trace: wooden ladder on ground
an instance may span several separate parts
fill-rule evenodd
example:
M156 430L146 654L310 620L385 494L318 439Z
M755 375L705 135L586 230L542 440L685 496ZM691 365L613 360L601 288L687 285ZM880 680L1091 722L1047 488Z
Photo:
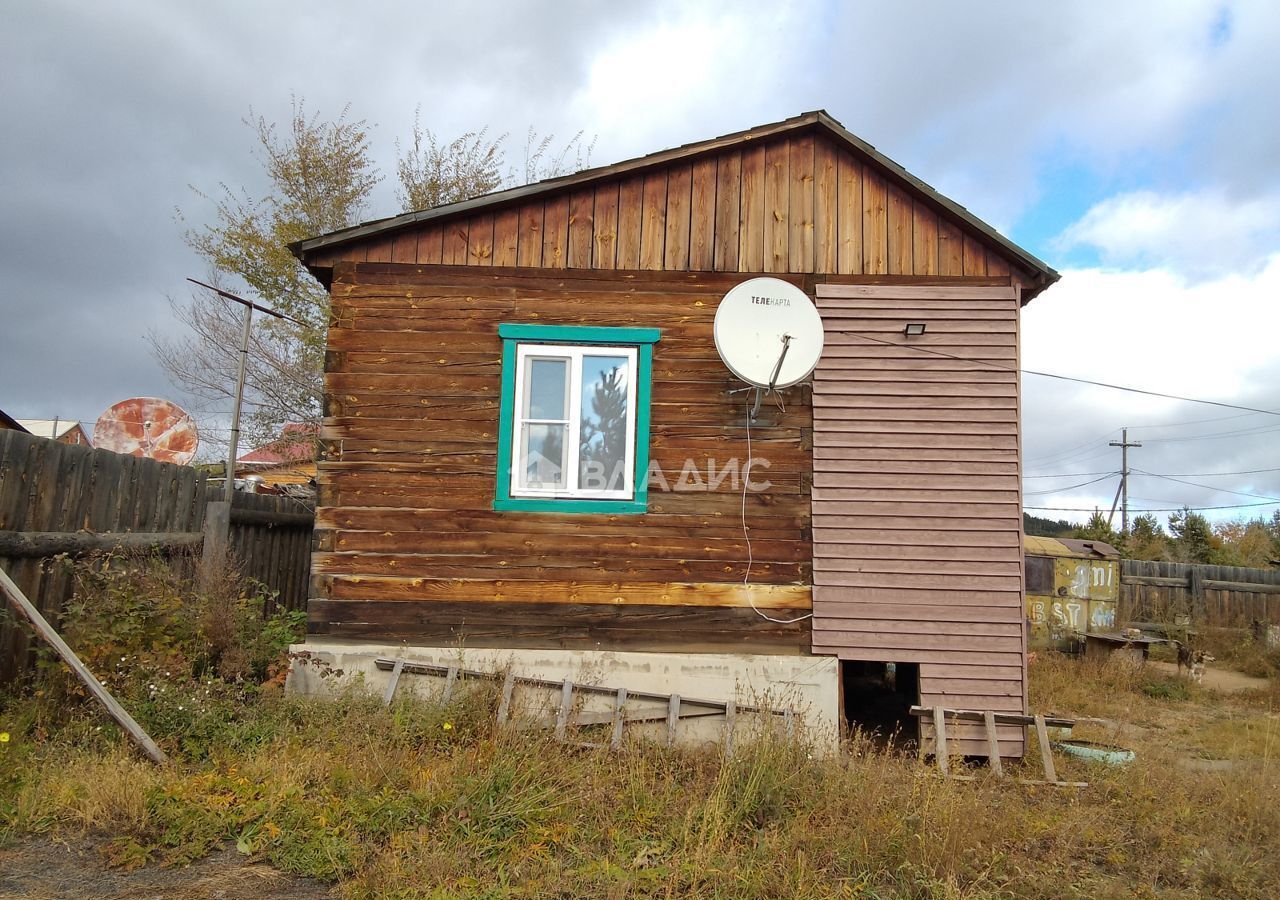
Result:
M627 724L666 722L665 745L672 746L676 743L679 725L682 720L719 716L724 718L722 742L726 755L732 755L737 713L765 715L782 719L785 736L789 739L794 735L795 715L792 709L739 704L732 700L712 700L684 697L677 693L670 694L575 683L571 679L555 680L516 675L513 671L490 672L402 659L377 658L374 663L379 670L391 672L383 697L384 706L393 702L402 674L444 677L445 683L439 699L443 705L449 702L459 681L463 679L484 679L503 683L497 715L499 726L512 723L512 699L517 684L559 690L559 705L554 718L534 720L526 724L534 728L552 729L557 740L567 742L570 727L612 725L609 743L573 742L579 746L597 749L620 750L623 744L624 729ZM574 712L576 693L613 696L613 709L606 712ZM626 705L633 701L659 702L660 708L627 710Z
M934 725L933 751L938 771L944 777L960 780L976 780L973 776L956 775L951 773L946 724L947 720L978 723L985 726L988 762L991 770L998 778L1004 778L1005 774L998 747L997 725L1016 725L1035 728L1040 750L1045 779L1016 779L1019 783L1073 787L1088 787L1088 782L1065 782L1058 778L1047 730L1048 726L1068 728L1074 725L1074 720L1041 715L1026 715L991 711L947 709L940 706L934 707L912 706L910 714ZM922 739L920 746L922 760L928 751Z

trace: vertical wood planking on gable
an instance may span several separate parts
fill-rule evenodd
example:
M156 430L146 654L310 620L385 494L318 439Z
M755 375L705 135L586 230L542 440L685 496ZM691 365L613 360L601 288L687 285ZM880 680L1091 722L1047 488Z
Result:
M642 176L636 176L621 183L619 191L616 265L618 269L640 269L641 238L644 209L643 201L644 185Z
M365 260L372 262L392 262L392 248L393 240L390 236L372 239L366 246L366 253Z
M743 152L741 162L741 191L739 221L740 248L738 270L744 272L764 272L765 246L765 148L759 145L750 147Z
M468 228L468 264L480 266L491 266L493 262L493 248L495 229L494 216L490 213L474 216L470 221Z
M889 184L887 211L888 221L888 233L887 248L889 273L896 275L908 275L912 273L913 241L913 207L912 198L896 184Z
M392 246L392 262L399 263L418 263L417 254L418 233L417 229L406 229L394 235Z
M1010 267L1008 261L1003 257L995 253L988 249L986 253L986 262L987 270L986 274L990 276L1005 275L1010 275Z
M517 253L520 211L512 207L500 211L495 215L493 243L493 266L515 266L517 262Z
M740 240L739 236L740 222L739 215L741 192L742 157L739 151L720 154L716 159L716 180L714 226L714 251L713 266L716 271L738 271Z
M938 225L939 251L938 275L959 276L964 274L963 263L963 238L961 230L956 224L946 217L941 217Z
M680 271L689 269L690 208L692 185L692 168L690 164L674 165L668 169L665 221L664 268L668 270Z
M789 226L789 167L790 157L788 141L777 141L765 147L764 212L764 271L769 272L786 272L789 263L788 244L790 235Z
M418 243L418 264L439 265L442 260L442 250L444 227L441 223L428 226L421 234Z
M811 133L795 137L790 143L789 156L789 216L788 271L795 273L814 272L814 232L815 154L814 139Z
M861 274L863 270L864 247L863 236L864 214L862 165L847 152L839 152L837 160L837 270L838 274Z
M814 238L814 271L818 273L837 273L837 268L838 176L835 146L825 139L815 140L814 177Z
M594 192L589 189L574 192L570 197L569 206L567 257L567 266L571 268L592 268L592 241L594 229Z
M538 267L542 266L544 203L534 202L520 208L517 250L517 266Z
M864 273L869 274L888 274L887 226L887 185L884 178L864 168L863 189L863 199Z
M468 236L468 222L464 220L454 220L447 222L445 226L442 263L446 265L465 265L469 262L467 258Z
M597 269L613 270L617 265L617 251L619 200L619 187L617 183L611 182L599 186L595 191L592 259L591 266Z
M689 270L709 271L714 269L715 232L717 214L716 195L717 163L715 157L706 157L693 163L690 211Z
M568 195L560 194L546 200L544 209L542 268L563 268L567 266L567 255L569 200Z
M642 212L639 268L647 270L662 270L665 253L667 191L668 193L668 173L666 168L646 174L643 179Z
M917 275L933 275L938 273L938 253L939 249L938 232L938 214L923 203L917 202L914 205L913 224L913 273Z
M987 274L986 263L986 251L982 244L965 232L963 239L963 256L963 274L967 276L981 276Z

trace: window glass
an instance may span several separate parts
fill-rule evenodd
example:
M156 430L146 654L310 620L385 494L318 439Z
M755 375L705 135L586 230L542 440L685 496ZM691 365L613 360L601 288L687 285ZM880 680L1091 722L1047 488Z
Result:
M567 421L566 406L566 391L569 360L531 357L527 359L525 419Z
M584 355L582 363L580 424L579 487L585 490L621 490L625 487L629 414L628 358L622 356Z
M566 450L564 436L567 428L562 424L525 423L522 430L520 479L521 487L538 490L563 489L566 485Z
M1025 556L1026 591L1031 594L1050 595L1054 594L1054 570L1053 559L1045 557Z

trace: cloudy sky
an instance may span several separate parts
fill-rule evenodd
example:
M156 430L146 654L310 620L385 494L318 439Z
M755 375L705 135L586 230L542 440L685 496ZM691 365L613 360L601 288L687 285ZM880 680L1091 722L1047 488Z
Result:
M1028 3L1021 0L862 2L476 2L70 3L7 3L0 44L0 408L17 417L93 419L112 402L137 394L184 398L151 358L145 334L177 332L166 298L185 296L184 277L205 272L184 242L175 209L196 227L213 213L190 186L263 188L246 115L286 120L294 94L323 116L367 119L382 172L394 176L395 139L408 136L416 106L427 126L446 137L483 126L518 137L528 130L597 137L591 162L601 164L823 108L859 135L1059 269L1063 280L1028 307L1024 321L1024 367L1267 410L1280 408L1280 124L1274 91L1280 83L1280 7L1270 0ZM1132 507L1157 509L1189 503L1219 518L1272 513L1280 499L1280 417L1162 399L1026 375L1024 379L1027 507L1063 507L1039 514L1071 518L1112 500L1120 452L1107 445L1129 426L1134 468ZM377 190L369 217L395 213L392 178Z

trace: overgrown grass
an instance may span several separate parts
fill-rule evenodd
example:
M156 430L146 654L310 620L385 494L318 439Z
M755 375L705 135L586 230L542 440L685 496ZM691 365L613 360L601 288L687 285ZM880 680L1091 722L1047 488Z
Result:
M854 739L840 760L813 760L802 747L769 734L726 761L716 753L637 746L620 755L573 749L532 733L493 730L494 697L488 688L466 690L447 708L408 698L389 709L356 694L329 701L271 693L198 730L157 718L150 726L178 759L165 770L141 762L88 710L37 738L30 729L40 698L9 705L2 716L12 739L0 749L0 840L44 832L101 837L116 865L182 864L226 842L285 871L339 881L350 897L1002 897L1219 896L1274 897L1280 887L1280 814L1274 802L1280 779L1271 758L1279 748L1274 718L1249 700L1233 705L1193 688L1186 699L1152 697L1142 674L1048 656L1032 669L1036 707L1075 715L1124 717L1119 736L1139 750L1139 762L1126 768L1097 768L1061 761L1066 775L1093 783L1081 791L1029 787L987 778L971 783L938 780L916 763ZM1231 755L1245 761L1237 771L1188 771L1176 739L1184 719L1212 723L1223 709L1258 732Z
M1226 697L1154 672L1042 654L1030 670L1033 708L1079 718L1076 736L1134 747L1138 761L1114 769L1059 758L1059 774L1091 785L1070 791L995 780L979 766L975 782L941 781L926 767L855 736L837 759L813 759L805 746L767 732L727 759L715 750L684 751L634 743L621 755L556 743L541 732L496 730L493 685L465 683L448 706L406 696L388 708L358 691L323 700L288 695L274 685L272 656L289 636L263 627L254 593L236 588L195 610L182 598L203 596L154 573L135 581L123 568L107 566L95 587L117 613L91 608L98 624L71 632L173 761L162 769L140 760L111 725L51 671L31 691L0 706L0 843L38 834L97 841L113 866L182 865L226 844L282 870L337 882L349 897L761 897L982 898L1280 896L1280 771L1273 761L1280 747L1276 691ZM1036 775L1034 753L1013 774Z

